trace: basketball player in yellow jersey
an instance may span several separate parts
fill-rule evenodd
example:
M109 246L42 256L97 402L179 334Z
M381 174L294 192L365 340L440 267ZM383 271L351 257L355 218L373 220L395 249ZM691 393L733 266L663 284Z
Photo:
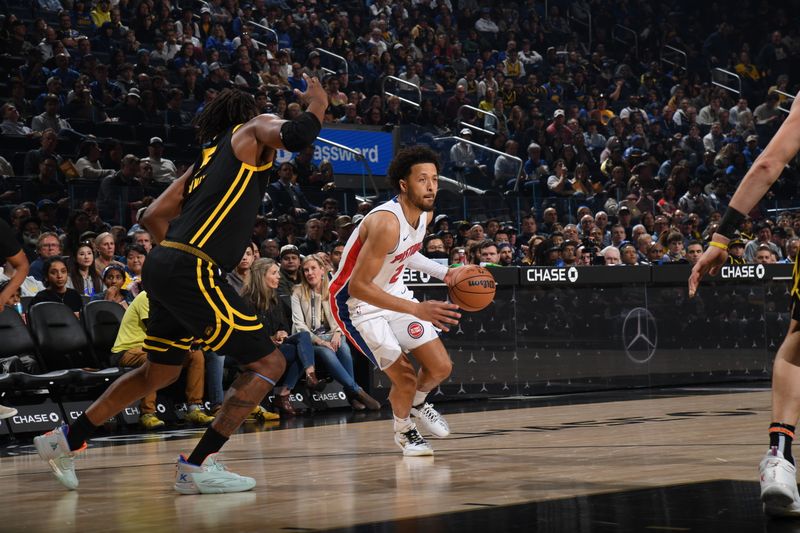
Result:
M791 319L788 332L776 355L773 368L772 393L772 422L769 429L770 446L760 465L761 496L766 514L777 516L800 517L800 499L797 486L795 461L790 450L800 411L800 268L796 257L794 264ZM689 295L693 297L702 278L707 273L716 274L727 259L727 247L746 214L752 210L781 174L784 168L800 150L800 100L795 99L787 118L763 152L756 160L737 189L708 248L693 268L689 281Z
M223 272L233 271L249 241L267 184L266 172L272 165L277 148L298 151L312 143L320 131L328 99L318 80L306 77L308 90L297 95L309 105L306 112L289 122L270 115L259 115L253 96L237 89L226 89L204 109L198 120L198 136L203 150L193 166L175 182L146 210L142 222L160 245L152 250L144 267L143 282L151 303L144 350L148 352L148 362L114 382L72 425L59 427L34 440L39 455L50 465L57 479L70 490L79 484L74 470L74 455L85 448L85 440L108 419L136 400L173 382L179 377L185 352L195 343L236 358L243 370L226 395L221 410L189 457L179 456L174 490L182 494L241 492L252 489L256 480L229 472L214 458L217 452L283 374L286 361L273 344L255 313L225 280Z
M419 254L433 208L438 186L439 158L428 148L417 146L400 150L388 169L389 180L400 194L372 210L348 240L330 290L331 310L340 327L354 346L386 373L392 383L389 396L394 416L395 441L406 456L433 455L433 450L416 427L441 438L449 434L448 424L426 399L428 393L451 374L452 362L434 327L446 330L460 318L456 305L439 301L418 302L403 282L403 273L406 267L427 273L450 284L457 269L450 269ZM411 353L421 366L417 374L406 353Z

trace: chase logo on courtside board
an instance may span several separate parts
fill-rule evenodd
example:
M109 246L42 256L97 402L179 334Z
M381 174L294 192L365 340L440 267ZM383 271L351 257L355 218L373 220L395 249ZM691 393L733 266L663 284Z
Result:
M725 279L763 279L765 275L765 268L763 264L751 265L726 265L720 268L720 276Z

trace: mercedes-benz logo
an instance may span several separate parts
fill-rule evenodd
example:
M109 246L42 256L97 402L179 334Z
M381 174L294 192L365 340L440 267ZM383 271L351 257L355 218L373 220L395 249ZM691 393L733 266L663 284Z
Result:
M638 307L631 310L627 315L623 323L622 332L623 345L628 358L637 363L647 363L653 356L657 347L657 327L655 318L651 312L645 308Z
M763 279L765 274L765 268L763 264L758 264L756 267L756 275L758 279Z
M575 283L578 279L579 274L578 269L574 267L570 267L567 272L567 276L569 280L571 283Z

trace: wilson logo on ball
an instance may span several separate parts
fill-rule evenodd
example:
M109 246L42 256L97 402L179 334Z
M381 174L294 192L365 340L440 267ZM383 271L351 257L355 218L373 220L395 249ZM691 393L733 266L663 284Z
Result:
M469 287L477 286L485 288L491 289L495 288L495 280L479 279L475 280L471 279L466 281Z
M413 322L408 325L407 330L408 334L411 338L418 339L422 336L424 332L424 328L422 324L418 322Z

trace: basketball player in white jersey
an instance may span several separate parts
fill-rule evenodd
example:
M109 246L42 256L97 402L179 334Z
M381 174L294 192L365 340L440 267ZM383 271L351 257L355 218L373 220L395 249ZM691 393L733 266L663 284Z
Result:
M450 433L447 423L426 399L426 395L450 375L452 362L435 328L448 331L448 326L455 325L460 317L456 305L439 301L418 302L403 282L403 272L406 267L424 272L450 285L456 272L419 254L434 204L438 186L439 161L437 155L428 148L416 146L402 150L396 156L388 169L388 177L399 193L396 197L371 211L350 237L344 249L339 270L331 283L330 298L334 316L352 344L384 371L392 383L389 396L394 416L395 441L407 456L433 455L433 450L417 429L438 437L445 437ZM407 355L409 351L421 367L417 374Z

